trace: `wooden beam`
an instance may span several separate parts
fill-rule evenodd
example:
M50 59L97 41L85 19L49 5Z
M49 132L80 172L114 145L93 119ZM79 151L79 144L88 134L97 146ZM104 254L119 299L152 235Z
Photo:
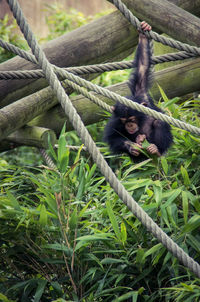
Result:
M20 100L0 110L0 137L3 139L19 128L28 123L32 126L38 126L52 129L57 134L59 134L62 128L64 123L67 119L60 105L55 106L50 111L46 111L51 107L52 103L56 104L56 100L52 96L50 88L46 88L41 91ZM160 94L157 83L163 88L165 92L170 98L183 95L200 90L200 84L199 80L200 76L200 58L196 59L192 59L188 62L183 63L173 67L171 67L155 73L155 82L151 90L153 96L157 101L160 97ZM101 121L105 119L105 114L103 110L89 100L81 96L71 98L73 103L73 104L80 115L83 121L86 125ZM107 88L121 95L126 96L130 94L127 82L124 82ZM104 101L111 105L115 102L109 100L102 96L98 96ZM72 130L67 120L67 129ZM31 117L35 117L33 121Z
M43 48L45 53L50 62L60 67L77 66L118 60L122 59L130 54L137 43L137 32L129 22L122 15L119 11L112 13L49 42ZM199 19L181 9L182 8L194 14L200 15L200 0L184 1L186 0L172 0L168 1L156 0L124 0L135 15L141 19L149 22L155 31L163 31L175 38L182 40L188 43L193 43L199 46L199 35L200 23ZM48 85L45 79L37 80L0 80L0 108L37 91ZM13 70L29 70L37 67L21 58L16 57L0 64L0 71ZM179 4L180 8L173 4Z

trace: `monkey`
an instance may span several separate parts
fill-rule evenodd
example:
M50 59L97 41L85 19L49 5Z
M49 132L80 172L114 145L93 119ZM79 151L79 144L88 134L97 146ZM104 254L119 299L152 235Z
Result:
M113 108L112 106L113 113L105 128L104 135L104 141L107 142L112 152L117 154L126 153L134 160L138 158L143 160L144 156L141 152L142 144L146 139L150 144L146 150L149 154L154 154L159 157L165 153L173 142L171 131L171 128L168 123L162 121L149 116L143 113L117 102ZM129 79L129 87L132 94L126 98L157 111L162 112L154 103L148 91L150 86L151 78L151 55L149 39L142 33L145 31L151 31L151 26L143 21L141 24L141 28L143 32L139 31L139 41L133 65L134 69Z

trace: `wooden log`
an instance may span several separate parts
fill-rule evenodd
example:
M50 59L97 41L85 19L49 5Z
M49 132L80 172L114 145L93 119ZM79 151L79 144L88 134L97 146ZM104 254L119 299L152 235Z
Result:
M38 97L39 93L36 93L36 97L33 95L25 98L0 110L0 136L5 137L13 131L20 125L17 123L22 115L20 111L14 109L18 102L18 106L26 106L26 114L23 115L23 123L28 123L32 126L38 126L52 129L57 134L59 134L65 121L67 120L67 131L72 130L72 127L70 126L65 114L59 104L50 110L45 112L43 108L43 113L39 115L37 113L35 118L31 121L31 110L30 104L34 102L34 106L39 110L41 101ZM155 82L151 90L151 92L155 100L158 100L161 96L158 88L157 83L162 87L169 98L180 96L196 91L200 90L200 85L199 81L200 73L200 58L196 59L191 59L190 62L183 63L177 66L171 67L155 73ZM105 119L105 114L103 110L89 100L82 96L79 96L71 98L73 104L80 115L85 125L95 123ZM127 82L124 82L107 88L123 96L129 95L130 93ZM102 100L111 105L115 102L111 101L102 96L98 95ZM1 118L2 114L2 110L7 119L6 121ZM13 117L14 114L15 119L15 123L9 124ZM51 101L47 99L43 103L44 109L46 103ZM13 113L12 118L10 118L10 112ZM12 110L8 109L12 106ZM42 97L41 93L39 97Z
M137 43L137 32L133 27L122 15L118 10L93 22L47 43L43 48L47 57L51 63L61 67L73 66L112 61L122 59L130 54ZM170 6L174 3L194 14L200 15L200 0L187 1L183 0L158 1L156 0L124 0L124 2L129 4L129 7L137 17L147 20L152 25L154 29L163 31L178 39L181 37L186 42L190 42L199 43L199 20L190 14L186 16L190 19L183 18L176 14L178 6ZM48 83L43 79L37 80L0 80L0 109L15 101L33 93L45 87ZM32 69L37 67L19 57L16 57L1 64L0 65L0 71ZM184 16L186 12L181 10ZM167 8L165 5L167 2Z
M49 140L53 147L56 143L57 139L56 140L56 135L54 131L50 129L34 126L26 126L22 128L21 128L14 132L5 139L0 142L0 150L1 152L9 150L23 145L30 146L47 149L48 148L48 144Z
M157 72L155 72L155 80L153 85L150 91L154 99L158 101L161 97L158 85L161 86L169 98L181 96L188 94L192 92L200 90L200 84L199 80L200 74L200 59L192 59L188 62L177 65ZM55 107L32 120L29 124L32 125L38 125L44 127L48 127L54 130L58 134L59 134L64 124L67 120L67 131L73 130L63 110L60 105L55 106ZM106 119L104 111L99 107L86 98L82 96L72 97L73 106L74 105L81 117L85 125L87 125L101 121ZM109 90L117 93L123 96L130 95L130 91L127 82L124 82L108 87ZM114 101L108 99L103 96L97 95L100 99L110 105L114 105ZM48 117L51 116L51 119Z
M133 51L134 47L137 43L137 39L138 33L119 12L114 12L64 35L49 42L43 47L44 52L51 63L61 67L86 65L95 63L108 62L122 59L128 56ZM15 101L33 93L47 86L47 81L43 79L37 80L0 80L0 108L1 108ZM38 68L31 63L19 57L15 57L1 64L0 65L0 71L11 70L18 70L33 69Z
M187 1L175 0L164 1L160 0L122 0L133 13L136 17L149 23L153 28L153 30L158 31L165 33L173 38L186 43L193 45L200 46L199 34L200 28L200 22L199 18L193 15L195 14L198 16L200 15L200 1L198 0ZM113 0L107 0L111 2Z

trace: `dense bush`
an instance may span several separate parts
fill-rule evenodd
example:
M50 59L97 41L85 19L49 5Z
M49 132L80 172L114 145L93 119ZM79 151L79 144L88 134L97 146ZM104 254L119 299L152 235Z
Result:
M50 147L50 152L55 161L58 170L42 167L24 167L12 166L3 159L1 163L0 227L1 231L1 279L0 292L15 301L41 301L52 301L60 298L65 299L61 301L200 301L200 287L199 280L185 268L153 237L129 211L112 190L86 153L80 149L78 154L65 148L66 136L63 132L59 139L59 145L57 154ZM155 162L150 158L138 164L134 164L126 157L108 159L122 183L140 205L166 233L197 261L200 261L200 236L199 232L200 220L199 186L200 174L196 166L199 161L199 138L173 127L174 143L167 156L159 159ZM178 99L166 100L161 106L182 120L189 121L194 125L199 126L198 114L199 106L197 101L189 101L176 105Z

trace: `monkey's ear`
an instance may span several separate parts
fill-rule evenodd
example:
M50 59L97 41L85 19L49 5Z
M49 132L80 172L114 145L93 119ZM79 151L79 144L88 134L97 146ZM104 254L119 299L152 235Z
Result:
M115 110L115 106L111 106L111 109L114 113Z

